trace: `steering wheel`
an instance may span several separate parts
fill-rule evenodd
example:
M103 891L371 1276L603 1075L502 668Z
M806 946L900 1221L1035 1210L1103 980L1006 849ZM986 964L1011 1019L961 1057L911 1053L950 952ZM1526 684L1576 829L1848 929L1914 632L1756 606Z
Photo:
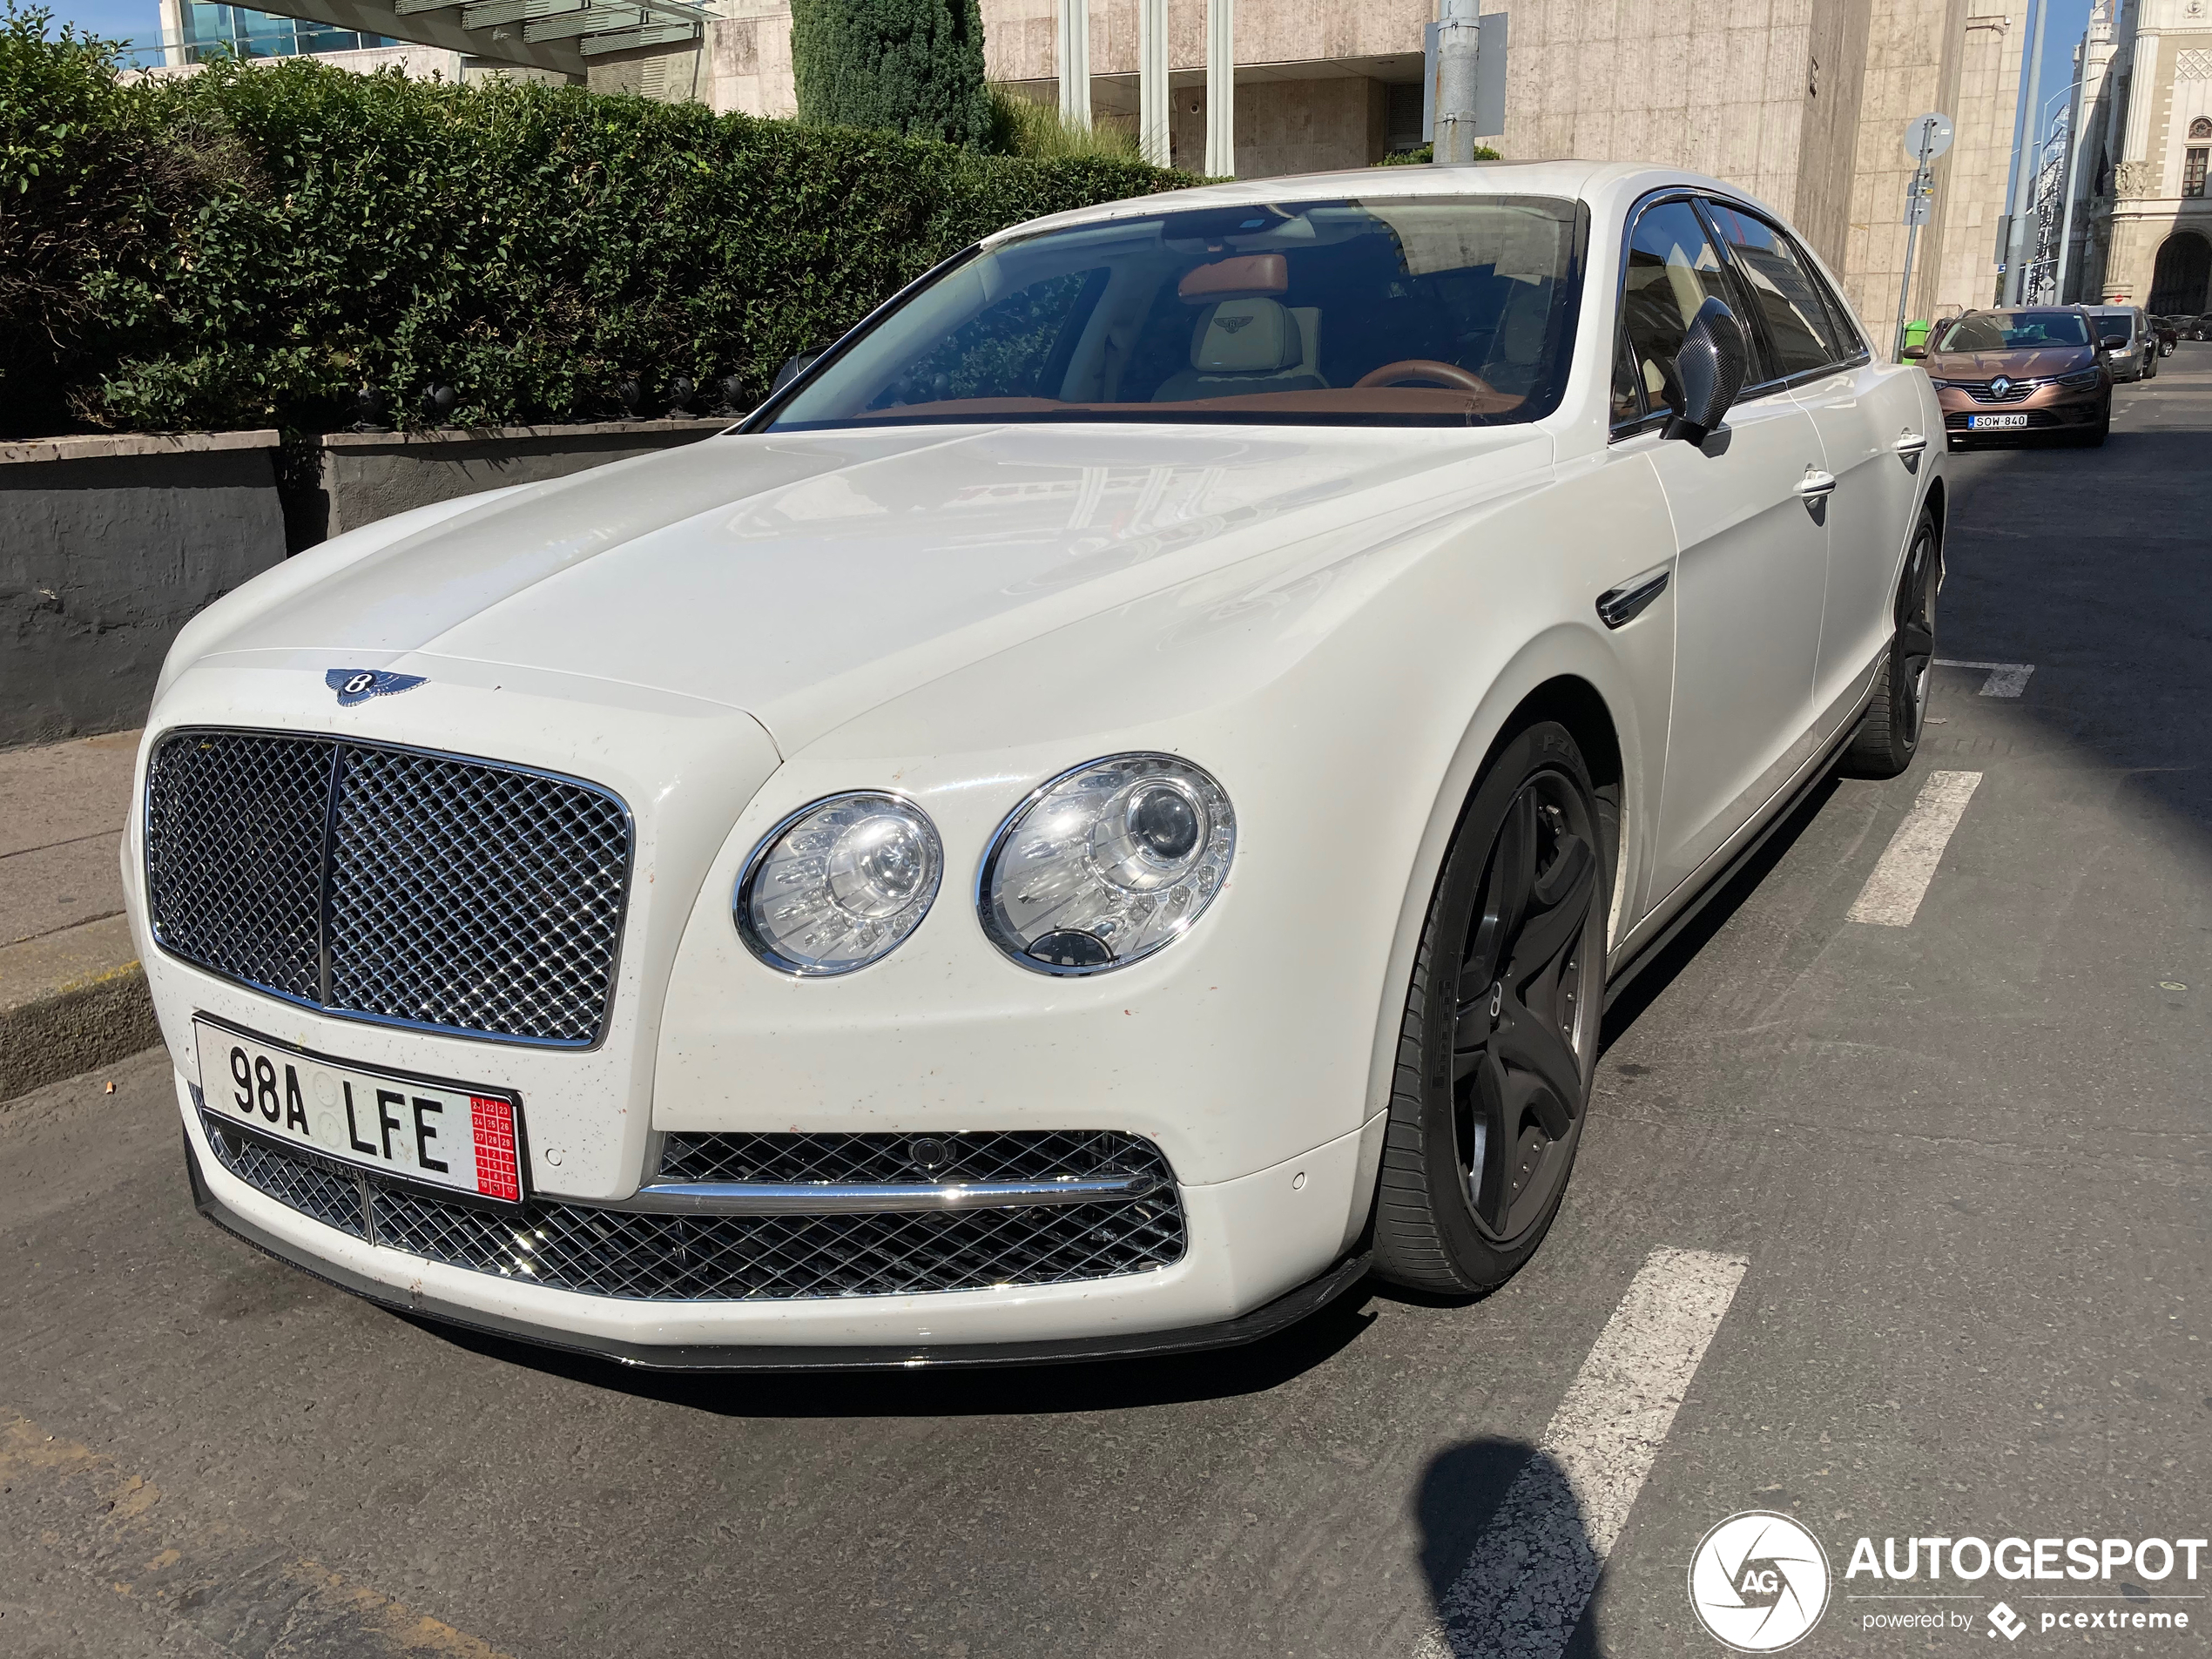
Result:
M1381 366L1359 378L1354 384L1360 388L1399 385L1425 381L1480 395L1496 395L1494 388L1479 376L1458 366L1433 360L1403 360Z

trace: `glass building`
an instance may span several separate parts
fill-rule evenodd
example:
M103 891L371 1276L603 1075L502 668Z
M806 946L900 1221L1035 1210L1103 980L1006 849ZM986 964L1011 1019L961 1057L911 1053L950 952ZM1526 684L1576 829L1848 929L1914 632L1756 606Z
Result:
M181 13L179 47L168 55L172 64L198 64L222 55L254 58L336 52L390 46L402 44L383 37L354 31L310 20L293 18L229 5L185 3L176 9Z

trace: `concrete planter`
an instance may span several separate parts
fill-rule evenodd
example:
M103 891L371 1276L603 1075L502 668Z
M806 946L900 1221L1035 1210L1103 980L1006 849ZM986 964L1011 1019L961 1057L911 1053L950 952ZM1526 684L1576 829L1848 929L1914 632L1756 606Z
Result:
M279 434L263 430L213 434L99 435L0 443L0 748L129 728L143 721L160 664L178 630L206 604L281 561L287 553L275 463Z
M559 477L621 459L689 443L729 428L736 417L606 422L578 425L448 429L417 433L354 432L327 434L314 441L320 459L319 482L290 504L294 550L408 509L504 486Z

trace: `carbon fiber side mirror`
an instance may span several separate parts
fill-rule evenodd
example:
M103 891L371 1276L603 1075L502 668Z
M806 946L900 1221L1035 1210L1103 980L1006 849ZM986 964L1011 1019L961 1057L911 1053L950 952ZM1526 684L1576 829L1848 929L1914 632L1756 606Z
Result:
M1662 436L1702 444L1721 421L1739 395L1747 378L1749 349L1743 328L1728 306L1716 296L1705 299L1687 329L1675 362L1675 382L1681 398Z

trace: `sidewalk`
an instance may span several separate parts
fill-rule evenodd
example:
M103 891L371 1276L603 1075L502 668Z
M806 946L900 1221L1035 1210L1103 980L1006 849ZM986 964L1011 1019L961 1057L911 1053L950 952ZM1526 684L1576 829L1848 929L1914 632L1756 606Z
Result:
M139 732L130 732L0 753L0 1102L153 1045L160 1040L123 912L119 843Z

